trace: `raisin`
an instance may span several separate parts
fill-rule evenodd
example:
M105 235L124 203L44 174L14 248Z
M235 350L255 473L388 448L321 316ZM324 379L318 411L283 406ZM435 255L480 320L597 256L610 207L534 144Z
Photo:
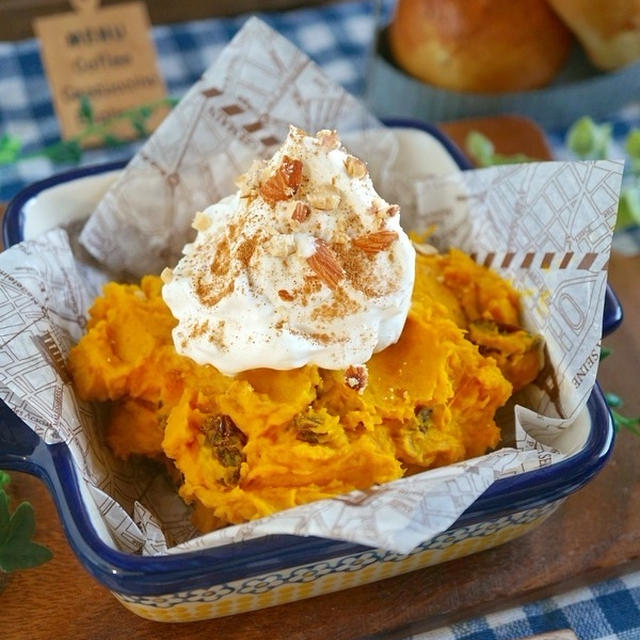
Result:
M319 430L322 424L322 419L318 417L308 414L303 415L299 414L294 417L292 423L296 431L296 438L310 444L321 444L325 442L329 432Z
M431 419L433 411L428 407L422 406L418 406L415 410L416 421L418 429L422 432L426 432L431 425Z
M205 445L212 449L218 461L225 467L230 469L230 473L225 475L225 482L232 484L237 484L239 477L239 467L245 459L242 449L247 442L247 437L235 424L229 416L225 415L208 416L203 423L201 429L205 435Z

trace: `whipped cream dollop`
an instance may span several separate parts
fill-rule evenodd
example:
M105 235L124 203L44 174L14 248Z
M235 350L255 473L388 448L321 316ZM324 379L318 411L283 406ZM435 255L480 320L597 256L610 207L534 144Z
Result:
M284 143L269 161L257 161L238 181L239 191L195 215L193 226L198 232L194 241L183 248L184 255L173 270L163 271L163 297L178 322L172 333L176 350L201 364L210 364L229 376L252 368L293 369L309 363L328 369L341 369L365 363L374 353L399 340L409 309L415 273L415 253L411 242L400 226L400 207L386 202L376 193L364 162L346 152L335 131L320 131L314 137L292 126Z

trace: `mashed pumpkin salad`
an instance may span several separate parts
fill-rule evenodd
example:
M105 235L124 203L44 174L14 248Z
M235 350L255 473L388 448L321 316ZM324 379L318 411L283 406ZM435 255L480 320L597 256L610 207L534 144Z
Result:
M140 455L164 461L175 470L181 497L195 505L195 522L203 531L260 517L288 507L400 478L404 475L480 455L497 445L501 437L493 416L513 392L535 379L540 367L540 339L520 327L518 295L508 283L460 251L416 257L416 282L408 316L398 342L373 355L361 370L326 370L311 364L291 370L253 369L230 377L175 352L171 332L177 323L161 296L162 279L146 275L139 285L109 283L91 308L87 334L71 352L69 364L77 392L84 401L109 401L111 409L105 438L115 454L123 458Z
M146 275L139 284L108 283L90 310L87 333L70 353L69 366L80 399L110 403L106 441L117 457L149 457L164 462L185 501L194 505L194 522L203 531L258 518L289 507L394 480L404 475L481 455L497 445L501 435L493 416L513 393L536 378L541 366L541 339L521 328L519 294L503 279L455 248L444 255L412 242L401 227L399 206L385 202L374 190L366 165L345 150L334 131L321 131L314 137L293 126L283 145L270 160L256 162L239 180L237 192L195 216L196 239L185 247L183 259L160 276Z

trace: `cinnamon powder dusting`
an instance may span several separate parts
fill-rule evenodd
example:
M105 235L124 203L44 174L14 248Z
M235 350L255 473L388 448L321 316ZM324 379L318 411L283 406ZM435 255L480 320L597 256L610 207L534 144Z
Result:
M333 247L334 251L339 257L347 278L354 288L370 298L377 298L387 294L388 290L393 288L394 284L391 278L386 284L381 281L377 273L375 262L375 255L368 255L355 247L341 244Z
M249 238L248 238L239 244L236 250L236 253L239 260L244 267L248 267L251 259L258 245L258 239L254 236Z
M205 277L198 277L194 283L194 287L196 294L204 306L214 306L223 298L231 294L234 290L235 284L233 279L227 281L223 287L219 286L220 283L210 282L205 282Z
M360 305L343 290L340 290L335 292L331 301L324 304L320 305L312 312L312 320L319 320L330 321L335 319L358 311Z
M200 337L206 333L209 329L209 322L206 320L202 322L194 325L194 326L189 334L189 338L192 339L198 337Z
M223 276L228 273L230 262L230 248L228 240L225 235L215 248L214 258L210 266L211 273L215 276Z
M304 307L308 306L311 296L322 289L322 282L316 275L308 275L303 278L304 282L303 287L296 289L293 293L294 297L298 298L300 304Z

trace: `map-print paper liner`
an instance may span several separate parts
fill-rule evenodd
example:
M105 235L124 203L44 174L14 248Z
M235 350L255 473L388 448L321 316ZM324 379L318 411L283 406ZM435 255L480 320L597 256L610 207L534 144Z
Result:
M251 18L202 77L189 91L131 161L122 176L103 198L81 235L81 243L105 265L140 276L149 273L159 273L163 267L177 263L184 245L195 234L189 226L195 213L236 190L234 179L245 171L256 157L270 157L286 136L290 123L311 132L326 128L339 129L342 135L352 131L374 130L374 134L361 138L354 152L394 158L393 138L357 100L327 78L309 58L259 20Z
M607 264L623 166L614 162L553 162L507 166L410 181L389 172L390 160L397 152L391 138L357 102L327 80L319 69L287 42L257 20L251 20L133 160L100 205L83 232L84 243L106 264L105 269L125 267L130 272L158 271L182 246L193 212L234 187L228 181L254 153L272 153L274 141L283 139L290 121L309 130L337 127L340 133L363 127L367 132L353 150L369 162L379 190L385 199L401 203L405 227L421 230L435 222L438 246L456 245L509 278L523 294L524 324L545 337L546 366L524 400L531 409L516 408L516 449L506 448L482 457L416 475L364 491L304 505L265 518L198 537L190 524L189 512L164 474L150 462L125 463L115 458L103 441L101 408L77 401L65 365L69 349L83 335L95 280L87 289L86 274L96 273L74 257L66 231L57 229L0 253L0 397L47 443L65 441L117 547L153 554L224 544L276 532L342 539L403 553L448 528L497 478L548 464L571 452L554 452L554 441L584 405L594 385L598 358ZM209 158L204 150L211 138L218 147Z

